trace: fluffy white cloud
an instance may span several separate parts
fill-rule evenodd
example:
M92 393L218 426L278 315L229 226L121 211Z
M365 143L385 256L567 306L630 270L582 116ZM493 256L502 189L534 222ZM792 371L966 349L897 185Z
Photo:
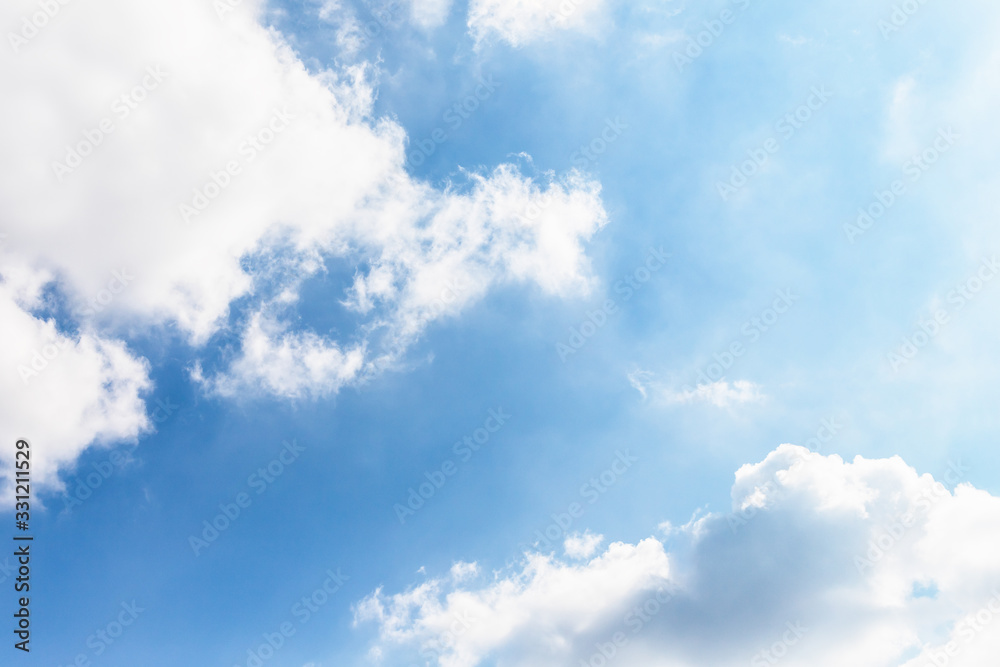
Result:
M575 533L567 537L564 542L564 552L567 557L575 559L582 559L591 557L597 550L604 540L603 535L594 534L589 531L582 533Z
M321 262L299 263L300 255L351 256L362 268L355 291L368 290L355 304L399 300L407 313L421 310L432 275L456 270L462 279L479 269L478 290L499 270L511 278L534 281L553 295L578 290L589 281L581 243L606 221L596 184L572 176L551 186L561 193L537 220L523 214L543 190L508 166L488 176L470 175L471 193L437 190L411 178L403 168L406 136L397 124L370 116L372 92L364 66L310 75L278 36L257 24L258 2L246 1L220 18L210 4L189 0L138 6L119 0L74 7L73 17L51 23L3 64L0 73L11 85L2 112L4 153L0 199L7 213L8 248L22 258L58 268L70 298L85 300L103 288L112 270L131 266L137 280L111 305L113 311L178 325L199 343L222 327L233 299L253 293L256 276L238 258L280 240L293 250L296 272L321 269ZM9 24L36 9L29 1L4 5ZM54 163L77 164L71 152L88 143L99 144L69 172ZM115 13L119 27L110 29L104 17ZM98 129L105 117L110 134Z
M534 284L551 296L587 291L591 278L583 244L607 221L597 184L573 173L538 184L507 164L439 190L410 176L404 168L407 138L398 123L372 116L373 70L366 64L310 73L279 34L260 25L261 0L245 0L230 10L225 3L182 0L138 4L117 0L66 5L40 29L15 28L11 48L0 61L6 103L0 106L0 199L5 247L25 275L46 276L68 305L74 324L94 332L77 343L94 359L114 357L113 373L130 379L115 396L135 395L139 366L125 368L124 347L110 341L138 328L176 327L197 347L234 328L242 346L204 381L223 395L252 390L288 397L322 396L395 362L433 319L457 314L499 283ZM340 301L328 305L359 317L357 328L331 337L293 328L298 289L331 260L356 265L356 280ZM79 429L75 442L97 437L134 436L141 424L139 403L130 422L105 426L72 421L73 411L62 415L67 430ZM20 26L39 10L34 0L12 0L0 8L3 25ZM25 336L10 352L15 359L30 356L37 337ZM106 287L123 271L130 276L125 287L104 303ZM44 425L25 420L20 426L27 435L46 433ZM347 11L332 1L321 10L330 19ZM66 386L67 393L94 394L89 385ZM540 216L525 213L543 200L548 203ZM352 28L344 34L342 48L351 51ZM3 263L0 273L6 279L14 267ZM15 402L5 391L0 402Z
M257 393L268 394L293 399L309 396L320 397L335 393L345 384L356 378L363 368L364 348L360 345L344 351L334 342L322 338L311 332L284 332L281 326L258 313L253 316L242 337L240 356L231 366L227 373L209 380L203 379L200 367L195 373L195 379L204 383L209 390L223 396L233 396Z
M565 30L592 31L594 20L604 7L604 0L472 0L469 5L468 26L478 43L496 36L514 46L519 46L548 38L556 32Z
M388 326L393 342L406 344L432 320L445 315L453 315L482 296L495 283L532 281L550 295L586 294L593 284L581 242L606 222L597 185L573 171L561 181L551 181L544 190L509 166L501 166L488 176L471 174L472 188L469 194L423 192L411 202L426 208L425 224L407 227L373 224L366 226L373 268L355 281L347 305L363 314L381 305L384 315L380 322Z
M630 601L636 593L660 586L667 580L669 568L662 544L654 540L646 540L637 545L613 544L606 553L584 565L569 565L543 554L528 554L522 571L477 590L463 589L446 580L431 580L404 593L387 596L379 590L358 605L356 611L357 621L376 620L379 624L383 652L392 644L418 645L422 657L435 657L445 667L479 664L484 657L500 649L516 664L546 664L545 660L557 657L565 651L568 642L581 633L608 624L616 610Z
M402 593L388 595L380 589L356 606L356 621L377 621L379 632L376 648L389 665L398 651L417 651L447 667L482 665L604 665L612 652L617 663L640 667L761 666L775 664L816 667L950 664L955 667L985 667L995 664L1000 640L1000 499L962 483L951 492L929 475L919 475L899 458L846 462L836 456L825 457L791 445L782 445L760 462L737 471L730 512L697 517L683 527L670 529L666 545L653 537L632 545L616 543L591 561L576 566L546 554L528 553L519 569L475 585L445 579L431 580ZM942 477L958 483L967 469L956 463Z
M13 498L14 442L22 438L30 441L32 482L38 487L58 487L58 467L71 465L83 450L94 442L107 442L134 439L150 427L142 396L150 387L146 362L133 356L122 342L84 331L76 335L60 332L53 321L37 318L28 311L41 305L40 289L44 280L30 274L22 277L37 279L33 284L18 283L19 271L10 271L11 276L0 284L0 319L3 323L4 344L0 346L0 430L2 478L0 482L0 500L8 504Z

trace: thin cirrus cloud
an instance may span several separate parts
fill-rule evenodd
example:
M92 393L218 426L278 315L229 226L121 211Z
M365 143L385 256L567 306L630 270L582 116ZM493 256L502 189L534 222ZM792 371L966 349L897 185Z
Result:
M728 408L743 404L760 402L766 398L760 386L748 380L738 380L730 382L724 379L706 384L700 384L695 387L685 387L680 390L674 389L656 380L652 372L637 369L626 375L632 387L638 391L644 400L650 400L653 404L670 405L684 405L698 403L706 403L719 408Z
M916 667L944 658L955 667L989 667L1000 649L1000 563L993 557L1000 546L1000 499L961 481L968 468L958 461L940 476L957 486L952 490L907 466L900 458L844 460L783 444L759 463L744 466L736 473L730 512L693 517L687 525L669 531L665 540L653 536L632 544L617 542L586 563L574 564L547 553L526 553L520 566L477 584L447 578L431 579L397 594L378 589L355 606L355 624L378 629L373 651L391 665L396 656L420 654L448 667L473 667L488 658L498 665L586 665L618 663L647 667L770 665L833 667L845 664L873 667L895 664Z
M246 1L225 12L197 0L137 5L118 0L64 7L73 21L53 20L0 64L7 102L0 109L0 205L6 213L0 273L9 286L16 256L21 272L62 296L72 314L62 335L104 373L102 385L116 393L77 400L69 414L98 411L87 423L67 422L79 434L39 470L67 465L93 441L132 439L148 426L141 394L150 388L145 362L128 349L121 332L139 327L175 327L198 352L219 334L235 333L242 345L218 368L195 371L207 390L227 396L250 393L287 397L322 396L392 365L436 318L456 315L501 283L530 284L551 297L586 294L593 282L584 245L607 221L597 182L575 172L529 179L511 164L464 176L466 182L435 189L404 171L406 132L394 121L372 115L372 70L365 64L310 73L279 35L259 24L263 3ZM359 316L358 328L337 338L292 329L299 288L331 259L356 262L356 279L334 307ZM55 335L37 303L7 298L6 304L34 334L9 355L1 400L20 406L18 368ZM39 432L31 411L15 410L2 436ZM35 10L33 2L5 3L2 16L9 25ZM131 277L97 311L89 307L118 275ZM268 256L267 271L241 260L250 256ZM77 396L96 396L87 384L66 387ZM526 215L542 197L549 204L540 216ZM235 300L251 304L233 320Z

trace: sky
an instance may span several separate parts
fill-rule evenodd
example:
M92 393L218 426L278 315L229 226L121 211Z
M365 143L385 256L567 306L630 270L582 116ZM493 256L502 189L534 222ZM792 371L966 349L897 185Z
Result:
M31 652L13 647L17 557L0 555L0 599L8 625L1 664L61 666L380 667L766 667L993 667L1000 650L1000 461L997 451L1000 284L998 5L982 0L845 2L621 0L9 0L0 11L6 44L0 53L0 518L15 537L15 442L31 444Z

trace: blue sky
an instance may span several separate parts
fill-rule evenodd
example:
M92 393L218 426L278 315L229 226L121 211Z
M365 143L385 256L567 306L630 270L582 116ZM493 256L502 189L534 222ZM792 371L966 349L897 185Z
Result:
M36 448L31 653L9 663L48 665L594 665L603 645L623 664L659 667L762 664L821 665L921 666L953 647L950 665L993 665L999 633L964 624L1000 587L995 318L1000 291L996 259L996 8L989 4L888 3L794 3L579 0L557 19L558 1L240 2L229 12L193 0L140 8L109 0L62 8L34 34L22 32L38 7L18 0L2 11L13 39L0 67L11 102L4 105L0 294L7 343L0 354L5 480L18 436ZM121 94L136 99L136 111L95 142L88 139ZM663 590L672 596L634 634L628 611ZM66 178L53 177L53 165L82 141L96 144ZM176 212L201 192L211 200L190 226ZM135 86L154 63L169 74L137 99ZM101 639L128 608L141 610L112 642ZM237 148L251 135L267 144L252 161ZM61 351L32 367L32 354L56 343ZM271 121L282 107L293 119L280 131ZM108 287L106 308L84 312ZM892 527L916 510L915 526Z

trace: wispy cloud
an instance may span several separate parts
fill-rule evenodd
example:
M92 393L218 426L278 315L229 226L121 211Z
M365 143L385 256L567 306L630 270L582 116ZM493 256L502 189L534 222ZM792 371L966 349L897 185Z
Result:
M746 380L728 381L724 379L707 384L702 384L692 388L675 389L655 380L655 375L651 372L637 369L628 373L627 377L632 387L638 391L644 400L670 405L684 405L696 403L706 403L721 408L727 408L742 404L760 402L766 398L759 385Z

